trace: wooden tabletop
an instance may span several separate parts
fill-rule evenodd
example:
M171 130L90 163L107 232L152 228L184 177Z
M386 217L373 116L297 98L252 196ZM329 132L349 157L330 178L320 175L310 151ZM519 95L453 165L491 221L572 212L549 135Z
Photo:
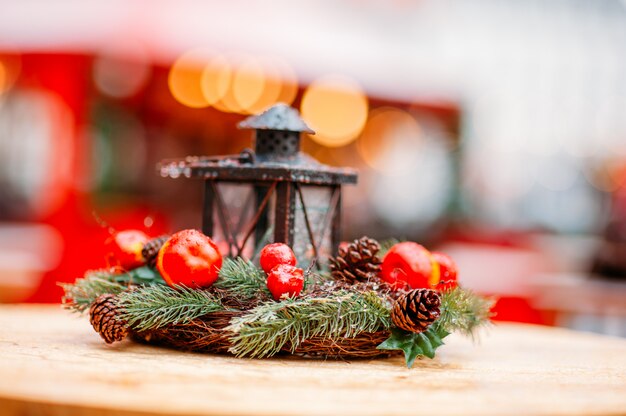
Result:
M116 415L167 414L284 415L464 414L626 414L626 340L537 326L498 324L483 334L479 344L457 336L449 336L435 360L418 360L413 369L407 369L401 358L346 362L299 359L277 359L255 360L181 352L136 344L128 341L112 346L105 345L91 328L86 318L61 310L59 306L0 306L0 413L10 415Z

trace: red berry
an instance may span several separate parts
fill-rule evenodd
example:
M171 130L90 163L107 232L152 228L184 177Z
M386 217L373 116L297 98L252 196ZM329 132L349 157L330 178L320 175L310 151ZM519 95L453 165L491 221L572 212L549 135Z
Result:
M446 254L439 252L432 252L431 254L434 261L438 264L439 270L439 281L436 287L438 290L445 291L449 291L457 286L457 276L458 270L454 261Z
M422 246L414 242L402 242L395 245L388 251L383 260L381 270L381 277L395 289L402 289L408 286L413 289L420 288L430 288L433 275L433 262L429 251Z
M105 248L107 253L105 257L108 267L112 268L117 267L126 270L128 270L142 266L144 262L142 251L144 244L150 239L144 232L137 230L124 230L112 234L105 242Z
M260 253L260 265L267 275L278 265L286 265L295 266L297 261L295 255L290 247L283 243L273 243L265 246Z
M217 245L210 238L199 231L190 229L177 232L171 236L159 251L157 259L157 268L168 285L172 286L181 285L194 288L207 287L211 285L217 280L222 263L222 256L219 252Z
M291 265L281 264L283 265L278 265L269 272L267 279L267 286L272 295L275 300L279 300L284 297L294 297L299 295L304 285L304 271Z

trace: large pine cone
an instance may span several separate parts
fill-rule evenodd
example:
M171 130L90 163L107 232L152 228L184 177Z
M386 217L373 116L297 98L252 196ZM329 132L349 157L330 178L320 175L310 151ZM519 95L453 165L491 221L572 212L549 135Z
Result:
M148 265L155 268L159 251L165 242L169 239L169 235L164 235L159 237L152 239L145 243L142 251L142 255Z
M441 299L437 291L426 289L416 289L400 295L392 307L391 315L392 321L395 326L401 329L412 332L420 333L426 330L440 315Z
M118 312L117 299L115 295L109 294L103 294L96 299L91 306L89 312L90 322L95 330L104 340L108 344L122 340L128 335L128 328L127 323L117 318Z
M380 271L381 265L381 261L377 254L380 249L379 243L375 240L364 236L362 238L355 240L346 247L340 248L337 257L330 257L330 263L331 275L337 280L345 280L349 282L360 281L366 281L376 277Z

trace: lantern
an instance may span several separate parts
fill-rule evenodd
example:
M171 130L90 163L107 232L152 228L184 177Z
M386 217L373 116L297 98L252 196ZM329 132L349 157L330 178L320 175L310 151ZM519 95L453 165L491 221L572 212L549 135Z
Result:
M341 187L345 184L356 184L358 175L353 169L325 166L299 150L302 132L314 134L295 109L281 103L273 106L260 114L252 116L239 123L238 128L254 130L255 144L254 151L246 149L237 155L213 157L189 157L177 160L163 160L160 165L161 176L175 178L185 177L204 180L204 201L202 223L202 232L213 237L218 225L228 243L230 255L241 255L252 240L256 249L266 242L283 242L293 247L300 260L305 256L318 260L325 241L330 245L329 249L335 252L340 242L341 214ZM221 184L246 184L250 186L250 204L254 209L252 217L241 228L234 224L241 224L240 218L232 218L232 204L237 201L228 201L221 190ZM312 207L311 197L307 198L310 194L318 201L316 208Z

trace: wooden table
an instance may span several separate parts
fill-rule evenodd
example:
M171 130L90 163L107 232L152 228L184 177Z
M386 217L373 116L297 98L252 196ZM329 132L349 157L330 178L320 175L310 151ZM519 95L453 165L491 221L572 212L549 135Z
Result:
M290 359L249 360L223 356L186 353L140 345L128 341L112 346L105 345L90 327L87 319L62 310L57 306L0 306L0 413L4 415L77 415L204 414L304 415L321 414L344 415L399 414L626 414L626 340L537 326L499 324L484 334L479 346L462 337L450 336L435 360L419 360L412 370L406 369L401 358L348 362Z

